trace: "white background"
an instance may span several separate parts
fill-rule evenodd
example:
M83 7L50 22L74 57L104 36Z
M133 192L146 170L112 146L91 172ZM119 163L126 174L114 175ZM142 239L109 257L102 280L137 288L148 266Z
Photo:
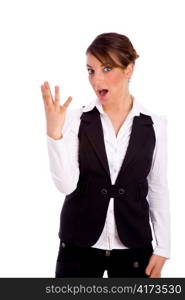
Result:
M148 0L110 1L106 0L96 1L69 0L65 1L60 0L14 1L1 1L0 8L0 130L1 137L0 152L0 277L54 277L55 265L59 243L58 233L60 213L64 197L55 187L50 175L46 139L46 128L44 108L40 90L40 86L45 80L49 81L54 93L54 85L59 85L61 90L61 104L71 95L74 99L70 105L71 109L86 104L94 97L94 93L88 82L88 76L85 65L86 61L85 50L97 35L104 32L116 32L127 35L140 56L136 62L135 71L130 84L130 92L149 109L156 113L166 115L168 119L169 165L168 171L170 192L172 233L171 238L172 247L171 254L171 259L166 262L162 272L162 277L185 277L184 262L185 245L184 240L184 214L185 204L184 187L185 147L184 138L185 120L184 111L185 107L184 74L185 60L184 55L185 51L184 32L185 25L184 16L184 1Z

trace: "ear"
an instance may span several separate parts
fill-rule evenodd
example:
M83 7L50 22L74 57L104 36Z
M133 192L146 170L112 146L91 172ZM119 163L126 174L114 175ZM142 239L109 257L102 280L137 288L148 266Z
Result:
M125 72L125 74L127 79L131 79L129 78L131 77L134 70L134 63L128 63L130 64L126 67Z

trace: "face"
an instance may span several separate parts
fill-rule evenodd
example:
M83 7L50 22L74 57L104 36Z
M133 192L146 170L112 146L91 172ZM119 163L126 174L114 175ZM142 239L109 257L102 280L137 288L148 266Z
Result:
M128 88L128 80L131 76L133 72L134 65L132 63L128 65L126 69L122 69L117 67L112 67L109 65L103 65L96 57L89 53L87 55L87 68L89 76L89 81L94 91L102 104L109 103L122 100ZM110 53L111 57L120 65L120 63L118 59L114 53ZM107 91L102 90L108 90Z

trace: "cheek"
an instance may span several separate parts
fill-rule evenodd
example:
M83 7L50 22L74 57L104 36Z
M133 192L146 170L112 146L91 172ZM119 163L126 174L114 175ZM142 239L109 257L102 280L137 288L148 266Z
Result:
M89 76L88 78L89 82L92 86L93 85L92 82L92 80Z
M121 88L123 84L123 80L120 76L116 76L111 74L111 76L109 76L109 79L110 87L112 87L112 89L119 89L120 86Z

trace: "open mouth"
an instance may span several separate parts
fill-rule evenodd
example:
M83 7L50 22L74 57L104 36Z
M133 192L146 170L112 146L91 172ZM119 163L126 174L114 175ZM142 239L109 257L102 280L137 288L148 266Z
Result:
M98 92L101 96L105 96L108 92L108 89L100 89L102 90L98 90Z

